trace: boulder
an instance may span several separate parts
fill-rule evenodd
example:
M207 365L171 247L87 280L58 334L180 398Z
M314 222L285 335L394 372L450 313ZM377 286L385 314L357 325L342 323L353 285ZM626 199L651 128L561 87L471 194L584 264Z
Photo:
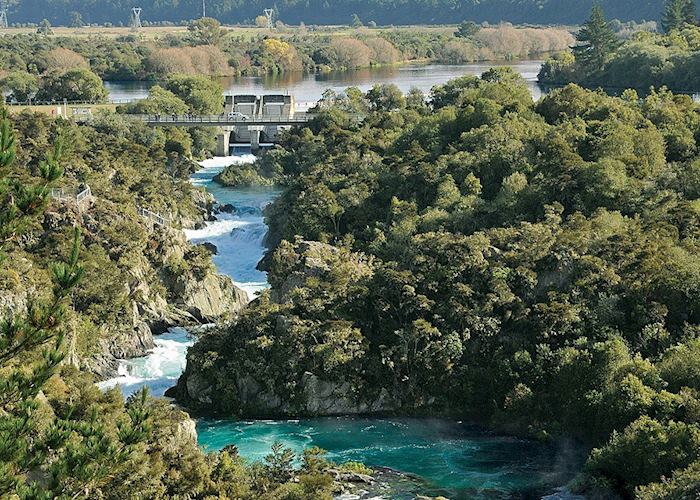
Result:
M209 273L200 281L190 280L184 286L180 298L186 311L202 322L213 322L222 318L235 316L249 301L246 292L235 286L232 280L227 276Z
M205 242L200 245L203 247L211 254L213 255L217 255L218 254L218 250L217 246L210 242Z

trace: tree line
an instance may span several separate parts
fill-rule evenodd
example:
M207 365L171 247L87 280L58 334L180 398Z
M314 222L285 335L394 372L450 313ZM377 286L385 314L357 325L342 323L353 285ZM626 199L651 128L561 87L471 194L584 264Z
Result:
M663 34L653 30L640 30L623 40L608 21L602 7L598 5L592 9L590 17L583 25L577 35L577 39L571 50L556 54L544 63L539 75L540 82L550 84L563 84L575 82L590 86L610 87L619 89L634 88L646 91L652 86L657 87L665 86L680 91L696 92L699 88L700 76L697 54L700 47L698 40L700 33L696 7L692 0L666 0L660 24Z
M413 25L419 20L421 24L453 24L462 20L547 24L581 24L596 1L590 0L494 0L480 1L472 0L448 1L412 0L408 2L393 0L312 1L284 0L274 3L275 19L290 24L353 24L373 22L382 25ZM131 5L117 0L107 0L98 4L81 0L18 0L10 11L11 21L24 23L38 22L37 13L41 13L54 24L69 25L79 16L81 22L123 24L128 25ZM167 1L149 0L141 3L144 20L179 22L202 17L202 5L199 0ZM270 4L261 0L248 1L236 0L212 0L207 3L207 14L227 23L254 22ZM600 4L614 17L625 21L659 19L663 9L661 0L642 2L635 0L601 0Z
M417 60L450 63L462 63L481 60L522 58L564 49L574 41L567 30L551 28L529 28L506 25L474 29L468 36L454 35L449 32L427 32L417 29L399 30L355 31L338 35L331 32L310 32L298 29L272 35L237 36L225 29L216 19L206 18L192 22L184 35L168 34L157 40L148 41L135 36L114 38L102 37L54 36L39 29L37 33L0 37L0 67L3 71L0 81L10 101L102 101L108 96L102 80L162 80L174 75L205 75L212 78L236 75L257 75L310 72L324 72L394 64Z

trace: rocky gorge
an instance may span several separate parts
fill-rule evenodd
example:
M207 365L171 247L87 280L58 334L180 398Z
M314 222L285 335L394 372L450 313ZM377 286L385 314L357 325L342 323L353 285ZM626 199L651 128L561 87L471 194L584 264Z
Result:
M34 264L28 254L35 251L37 241L57 241L70 227L79 226L85 252L105 258L96 259L87 258L89 284L76 292L76 305L71 311L67 361L78 368L94 373L100 379L115 376L119 360L143 356L154 347L154 337L175 326L194 326L232 319L249 302L246 292L235 286L230 277L218 274L211 262L211 252L206 247L190 245L179 226L184 225L192 227L211 217L212 201L202 190L193 190L192 199L198 208L198 215L166 226L158 225L103 198L94 197L78 205L71 201L51 200L41 224L25 240L26 256L13 255L21 270L0 289L0 308L6 314L15 314L27 310L27 297L41 293L47 279L45 273L33 272ZM92 298L92 287L109 288L109 293L99 301L103 307L99 311L95 304L81 308L81 298ZM126 246L121 240L109 237L126 231L136 236L139 244Z

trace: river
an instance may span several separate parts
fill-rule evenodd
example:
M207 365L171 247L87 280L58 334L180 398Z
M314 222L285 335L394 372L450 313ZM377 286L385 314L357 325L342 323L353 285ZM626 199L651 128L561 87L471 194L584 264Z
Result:
M448 420L359 418L318 418L320 419L243 421L198 419L197 426L199 444L206 450L217 450L234 443L242 456L250 460L262 460L278 439L297 453L310 446L318 446L328 451L329 458L337 462L358 461L371 466L386 467L411 475L411 480L391 482L391 489L383 498L414 498L415 494L443 495L453 499L470 498L537 498L570 479L572 463L568 450L494 433L459 421ZM267 286L266 274L254 268L264 252L263 242L267 230L261 210L280 193L274 189L239 189L225 188L213 182L213 177L227 165L254 161L252 154L205 160L200 170L192 176L192 183L207 188L220 204L231 204L236 208L235 215L222 214L201 229L185 231L192 243L213 242L219 249L214 261L219 271L229 276L252 296ZM162 395L167 388L173 385L184 368L186 351L193 341L183 328L175 328L155 339L156 347L147 357L121 361L118 377L99 384L104 388L118 384L127 396L146 384L155 395Z
M338 71L320 74L311 74L295 73L276 76L227 78L220 80L227 94L252 94L287 93L295 96L296 102L317 102L325 90L330 89L340 92L353 85L367 92L374 84L396 84L404 93L413 88L418 88L427 95L432 87L463 75L480 75L491 67L507 65L512 67L523 76L535 100L539 99L543 91L537 81L537 77L542 61L538 60L507 62L502 61L473 63L461 65L419 65L415 64L361 69L349 71ZM111 99L120 101L140 99L146 97L149 89L155 82L105 82Z

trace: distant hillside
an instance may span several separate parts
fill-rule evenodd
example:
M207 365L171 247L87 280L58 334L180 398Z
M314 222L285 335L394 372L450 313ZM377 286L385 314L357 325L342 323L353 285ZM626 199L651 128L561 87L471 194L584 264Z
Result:
M252 20L268 7L275 7L278 19L289 24L348 24L354 13L364 22L373 21L381 25L429 24L454 23L467 19L477 21L550 24L578 24L585 20L595 0L275 0L207 0L207 15L215 17L224 23L236 23ZM46 17L53 25L69 25L76 11L85 23L128 23L130 8L137 5L143 8L143 18L152 22L167 21L176 22L202 17L202 0L14 0L9 16L11 23L36 23ZM608 17L623 20L657 20L660 16L663 0L600 0Z

